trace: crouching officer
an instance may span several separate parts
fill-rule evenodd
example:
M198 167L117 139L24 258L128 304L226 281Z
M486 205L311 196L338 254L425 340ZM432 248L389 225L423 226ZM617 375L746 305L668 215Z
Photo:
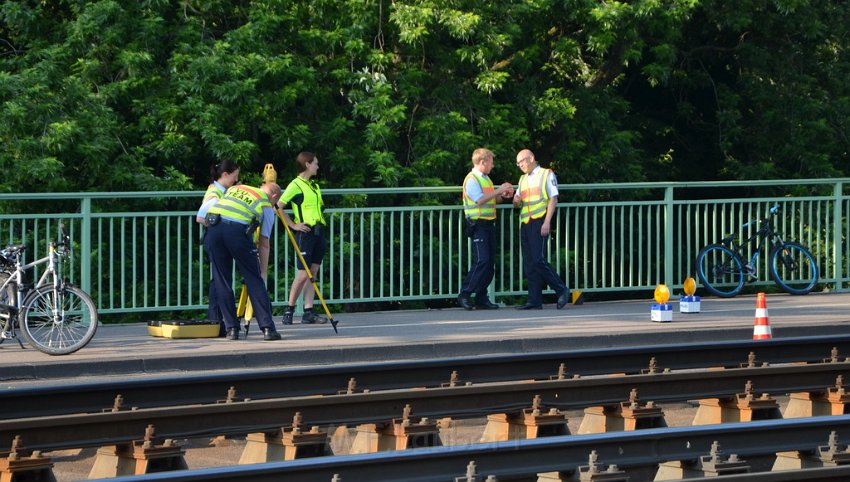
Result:
M239 337L239 326L236 314L235 298L231 282L232 264L234 260L247 288L257 320L266 340L280 340L282 336L276 331L272 317L272 308L265 282L269 256L269 238L276 221L276 215L273 208L280 198L281 190L276 183L266 183L260 188L243 185L230 187L219 202L208 211L207 218L209 230L205 239L205 245L211 260L213 279L227 334L227 339L236 341ZM255 245L253 241L253 232L259 225L260 229L259 242Z

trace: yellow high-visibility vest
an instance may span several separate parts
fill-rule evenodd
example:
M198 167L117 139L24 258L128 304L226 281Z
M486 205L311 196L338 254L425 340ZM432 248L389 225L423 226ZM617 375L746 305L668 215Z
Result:
M272 207L267 195L265 192L258 188L245 185L237 185L228 189L220 200L209 211L208 213L219 214L231 219L242 221L249 225L254 219L259 220L265 207Z
M490 177L480 176L471 171L466 177L463 184L463 196L464 212L466 217L472 220L494 220L496 217L496 199L492 198L480 206L468 196L466 189L467 183L471 176L477 181L485 196L494 192L494 186Z
M203 198L203 202L207 202L210 199L214 197L219 200L224 196L224 192L219 189L215 184L210 184Z
M552 170L540 167L540 182L535 186L529 186L528 179L528 175L524 174L520 179L519 184L519 190L522 203L520 213L520 223L527 224L530 220L540 218L544 216L546 212L548 201L550 197L546 185Z
M292 180L281 196L282 204L291 203L294 214L295 223L304 223L311 226L319 224L326 225L326 221L323 215L323 202L320 188L317 182L311 181L307 181L299 176ZM299 194L304 196L301 204L297 204L291 201Z

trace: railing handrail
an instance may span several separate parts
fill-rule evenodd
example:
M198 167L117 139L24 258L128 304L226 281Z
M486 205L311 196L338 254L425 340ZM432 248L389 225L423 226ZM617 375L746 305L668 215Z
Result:
M687 275L694 275L694 260L701 246L718 241L729 230L763 211L767 203L783 203L785 211L780 228L787 238L807 244L819 260L822 283L837 291L850 290L850 193L850 178L833 179L562 184L548 257L569 286L589 293L649 290L661 282L676 290ZM203 310L210 267L196 241L201 231L194 219L194 205L199 204L204 191L25 193L0 193L0 201L41 201L50 203L49 212L0 214L0 244L33 243L34 249L28 255L37 256L57 219L68 219L78 254L71 268L72 280L91 293L104 313ZM348 189L324 189L324 196L346 195L371 196L375 206L345 207L332 200L328 204L328 253L318 277L329 304L435 300L455 298L471 259L470 241L463 235L463 211L457 186ZM521 261L517 211L508 203L498 204L496 263L496 277L490 289L491 299L524 295L526 290ZM285 305L293 270L294 253L285 238L275 233L268 280L274 306ZM398 194L406 200L429 193L449 193L458 197L433 196L436 205L396 204ZM762 276L752 284L760 290L774 286L762 268ZM120 203L120 211L111 210L111 201L137 199L132 203ZM588 196L589 191L599 191L601 196ZM382 194L393 200L383 204ZM609 199L607 191L620 193Z
M838 183L850 183L850 178L821 178L817 179L753 180L703 181L673 182L669 181L657 182L567 184L559 184L559 190L651 189L717 187L754 187L777 186L818 185L832 185ZM82 198L97 199L169 197L187 198L203 196L204 190L191 191L133 191L42 193L0 193L0 200L24 200L39 199L43 200L60 199L78 199ZM372 188L322 188L323 195L360 195L383 194L424 193L454 193L462 191L460 184L450 186L394 187Z

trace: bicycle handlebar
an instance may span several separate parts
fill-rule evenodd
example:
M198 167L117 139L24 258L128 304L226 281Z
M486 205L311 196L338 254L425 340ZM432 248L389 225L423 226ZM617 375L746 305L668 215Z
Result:
M778 204L776 204L769 209L769 214L765 218L760 220L758 219L749 221L740 227L745 228L754 223L767 221L771 215L776 215L781 210L781 206Z

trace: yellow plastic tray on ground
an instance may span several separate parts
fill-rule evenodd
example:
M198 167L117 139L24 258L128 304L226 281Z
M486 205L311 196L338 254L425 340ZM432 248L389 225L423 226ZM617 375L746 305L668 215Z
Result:
M148 322L148 331L151 336L161 336L165 338L216 338L219 334L219 322L215 321L197 320L179 320L175 321ZM159 323L159 335L157 333L157 328L151 324Z
M161 326L161 321L148 321L148 334L155 337L163 337Z

